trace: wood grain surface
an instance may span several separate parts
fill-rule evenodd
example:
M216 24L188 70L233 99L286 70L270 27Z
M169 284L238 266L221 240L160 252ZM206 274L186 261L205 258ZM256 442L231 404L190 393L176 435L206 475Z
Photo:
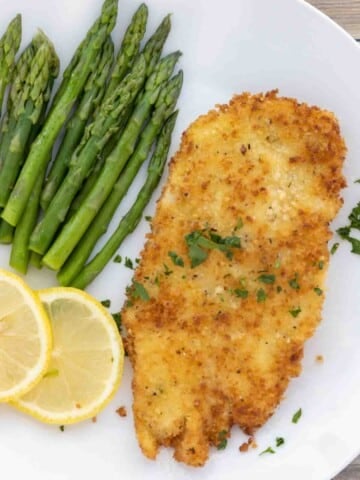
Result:
M325 13L334 20L352 35L356 39L360 41L360 0L309 0L310 3ZM334 480L360 480L360 455L342 472L336 476ZM360 448L360 435L359 437L359 450Z
M360 40L360 0L309 0L309 2L325 13L350 33L355 38ZM360 476L358 476L356 480L360 480Z

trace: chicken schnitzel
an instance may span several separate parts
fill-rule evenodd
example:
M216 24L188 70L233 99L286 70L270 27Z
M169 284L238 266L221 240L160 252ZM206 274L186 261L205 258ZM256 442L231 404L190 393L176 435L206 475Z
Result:
M197 467L207 461L210 445L221 447L234 424L250 435L273 414L291 379L300 374L304 343L313 333L320 321L329 256L327 243L331 237L329 225L343 203L339 192L345 185L342 169L346 149L336 119L332 113L278 95L274 91L266 94L242 94L200 117L184 132L180 148L170 163L169 178L162 192L145 246L122 312L123 323L127 330L127 347L134 370L133 385L135 426L140 447L148 458L155 459L160 445L173 447L175 459Z

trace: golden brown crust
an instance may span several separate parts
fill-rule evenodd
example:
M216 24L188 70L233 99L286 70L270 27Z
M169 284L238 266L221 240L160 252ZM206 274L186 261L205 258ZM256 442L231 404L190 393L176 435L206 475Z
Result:
M169 179L162 193L135 278L144 285L151 297L150 301L134 300L123 311L123 321L128 333L127 344L134 371L133 387L135 424L140 445L145 455L154 459L160 445L175 447L175 459L194 466L203 465L209 455L209 445L218 445L220 432L229 432L232 425L237 424L250 435L271 416L281 399L290 379L300 373L304 342L312 335L321 318L324 283L329 258L327 243L331 235L328 225L342 204L339 193L345 182L341 172L345 151L338 124L332 113L286 98L278 98L276 91L264 95L242 94L197 119L183 135L180 149L171 162ZM206 261L194 269L190 268L185 236L194 230L212 228L222 237L233 235L241 237L242 249L234 249L231 261L222 251L211 250ZM184 259L185 267L174 265L167 254L172 250ZM263 283L259 278L262 271L275 276L274 284ZM248 290L248 298L238 297L235 289ZM261 288L267 294L264 302L258 293ZM164 263L173 272L165 271ZM240 218L244 226L238 229Z

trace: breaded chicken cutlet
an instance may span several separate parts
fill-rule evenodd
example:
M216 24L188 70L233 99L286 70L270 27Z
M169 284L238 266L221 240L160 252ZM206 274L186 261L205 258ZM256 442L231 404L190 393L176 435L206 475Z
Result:
M331 237L329 225L343 203L339 192L345 185L342 169L346 149L333 113L269 93L265 95L242 94L197 119L183 134L180 149L171 161L169 178L162 192L147 240L122 315L127 331L127 345L134 372L133 385L135 426L140 447L148 458L155 458L160 446L172 446L176 460L200 467L208 458L210 445L220 445L234 424L250 434L263 425L279 404L291 378L300 374L304 343L313 333L320 321L325 292L324 283L329 261L328 242Z

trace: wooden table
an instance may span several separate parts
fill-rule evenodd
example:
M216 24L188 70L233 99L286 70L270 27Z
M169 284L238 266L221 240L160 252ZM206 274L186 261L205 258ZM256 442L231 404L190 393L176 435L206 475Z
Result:
M360 46L360 0L309 0L309 2L324 12L339 24L353 36L358 41ZM336 476L334 480L360 480L360 454L343 472ZM359 436L359 449L360 447L360 434Z

